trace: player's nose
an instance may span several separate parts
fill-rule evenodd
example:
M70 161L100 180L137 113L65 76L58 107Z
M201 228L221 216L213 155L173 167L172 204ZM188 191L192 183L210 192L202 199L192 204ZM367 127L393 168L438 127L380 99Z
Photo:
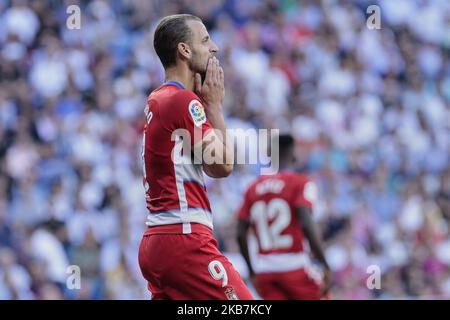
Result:
M213 55L219 51L219 49L217 45L212 41L212 45L210 50Z

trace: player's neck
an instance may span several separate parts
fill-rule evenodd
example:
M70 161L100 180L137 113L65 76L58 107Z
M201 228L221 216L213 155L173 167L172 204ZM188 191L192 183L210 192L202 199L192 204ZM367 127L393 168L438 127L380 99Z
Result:
M166 69L165 74L165 81L176 81L180 83L184 86L185 89L192 91L194 91L194 75L192 71L187 68L180 67L175 67Z

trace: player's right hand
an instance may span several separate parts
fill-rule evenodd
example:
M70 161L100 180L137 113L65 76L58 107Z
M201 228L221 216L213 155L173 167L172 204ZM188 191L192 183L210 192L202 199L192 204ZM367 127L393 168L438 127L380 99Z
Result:
M219 60L215 57L211 57L208 61L205 78L202 85L200 73L195 74L195 90L196 94L202 98L206 105L213 108L217 107L221 110L222 101L223 101L225 93L224 84L224 75L223 70L219 63ZM206 112L211 111L207 109L209 108L204 108Z

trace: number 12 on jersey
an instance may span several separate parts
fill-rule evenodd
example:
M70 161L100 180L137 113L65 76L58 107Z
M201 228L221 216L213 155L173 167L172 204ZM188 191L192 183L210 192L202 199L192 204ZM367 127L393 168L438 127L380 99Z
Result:
M293 239L291 235L282 235L281 233L288 227L291 222L291 212L289 204L284 200L280 198L274 198L267 203L264 201L258 201L254 203L250 210L250 216L256 227L257 232L260 245L262 250L265 251L280 249L285 249L291 247L293 243ZM268 223L273 220L271 224Z

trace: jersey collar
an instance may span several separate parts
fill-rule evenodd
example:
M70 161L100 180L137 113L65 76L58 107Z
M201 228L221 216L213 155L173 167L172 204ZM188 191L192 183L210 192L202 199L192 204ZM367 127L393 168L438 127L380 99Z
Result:
M176 81L167 81L162 84L164 85L175 85L179 88L181 89L185 89L185 88L180 82Z

